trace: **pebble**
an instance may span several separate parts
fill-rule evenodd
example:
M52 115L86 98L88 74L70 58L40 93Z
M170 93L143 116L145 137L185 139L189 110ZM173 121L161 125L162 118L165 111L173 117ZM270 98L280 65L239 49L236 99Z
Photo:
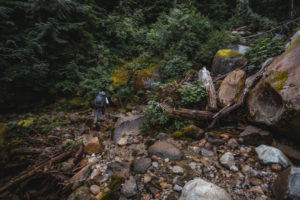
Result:
M176 184L175 184L173 188L174 191L181 192L183 188L180 186Z
M189 165L190 168L192 169L196 169L197 164L195 162L191 162Z
M147 183L151 181L151 176L147 174L144 176L144 183Z
M98 195L96 194L100 193L100 187L97 185L93 185L90 187L90 191L95 195Z
M173 173L178 174L183 174L184 173L184 169L178 166L173 166L172 169Z
M152 166L155 168L158 168L159 166L158 162L152 162Z

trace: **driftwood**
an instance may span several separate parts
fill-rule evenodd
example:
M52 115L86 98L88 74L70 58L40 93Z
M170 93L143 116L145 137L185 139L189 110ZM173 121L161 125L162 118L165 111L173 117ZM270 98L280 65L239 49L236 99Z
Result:
M183 109L175 109L171 111L172 114L176 116L180 116L181 117L190 119L205 120L211 120L214 114L212 112L206 111L202 111L190 109L185 109L181 108Z
M204 82L203 83L205 87L208 92L209 96L209 106L212 110L216 110L217 108L217 98L216 91L214 85L214 84L210 75L209 71L204 67L204 68L199 71L198 76L198 80L202 82Z
M208 129L209 129L213 128L217 121L223 117L224 116L235 110L243 105L246 99L249 92L254 85L259 81L263 74L266 68L273 60L273 58L270 58L265 62L260 70L255 74L251 76L246 79L245 87L238 101L238 102L230 104L222 109L212 117L213 119L211 123L207 128Z

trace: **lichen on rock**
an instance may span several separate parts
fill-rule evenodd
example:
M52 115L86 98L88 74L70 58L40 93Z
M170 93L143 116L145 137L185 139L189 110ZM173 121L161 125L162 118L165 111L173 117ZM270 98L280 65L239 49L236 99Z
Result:
M286 72L277 71L273 70L269 75L269 76L266 80L275 91L280 92L280 91L282 88L284 84L288 77L288 73Z

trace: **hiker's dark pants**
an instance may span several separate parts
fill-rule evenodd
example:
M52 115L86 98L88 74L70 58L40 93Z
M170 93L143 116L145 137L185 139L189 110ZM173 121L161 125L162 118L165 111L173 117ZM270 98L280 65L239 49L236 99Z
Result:
M98 120L98 116L100 111L102 112L102 120L105 120L105 107L99 107L95 109L97 110L96 111L94 119L94 124L96 124Z

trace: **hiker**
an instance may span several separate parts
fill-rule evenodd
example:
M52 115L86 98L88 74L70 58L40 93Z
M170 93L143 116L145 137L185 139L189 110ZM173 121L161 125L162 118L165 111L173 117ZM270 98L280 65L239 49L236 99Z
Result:
M102 92L99 92L95 99L94 103L96 111L94 120L94 124L96 124L98 119L99 111L103 112L102 113L102 121L106 120L105 119L105 114L106 104L109 104L109 102L104 91L100 91Z

